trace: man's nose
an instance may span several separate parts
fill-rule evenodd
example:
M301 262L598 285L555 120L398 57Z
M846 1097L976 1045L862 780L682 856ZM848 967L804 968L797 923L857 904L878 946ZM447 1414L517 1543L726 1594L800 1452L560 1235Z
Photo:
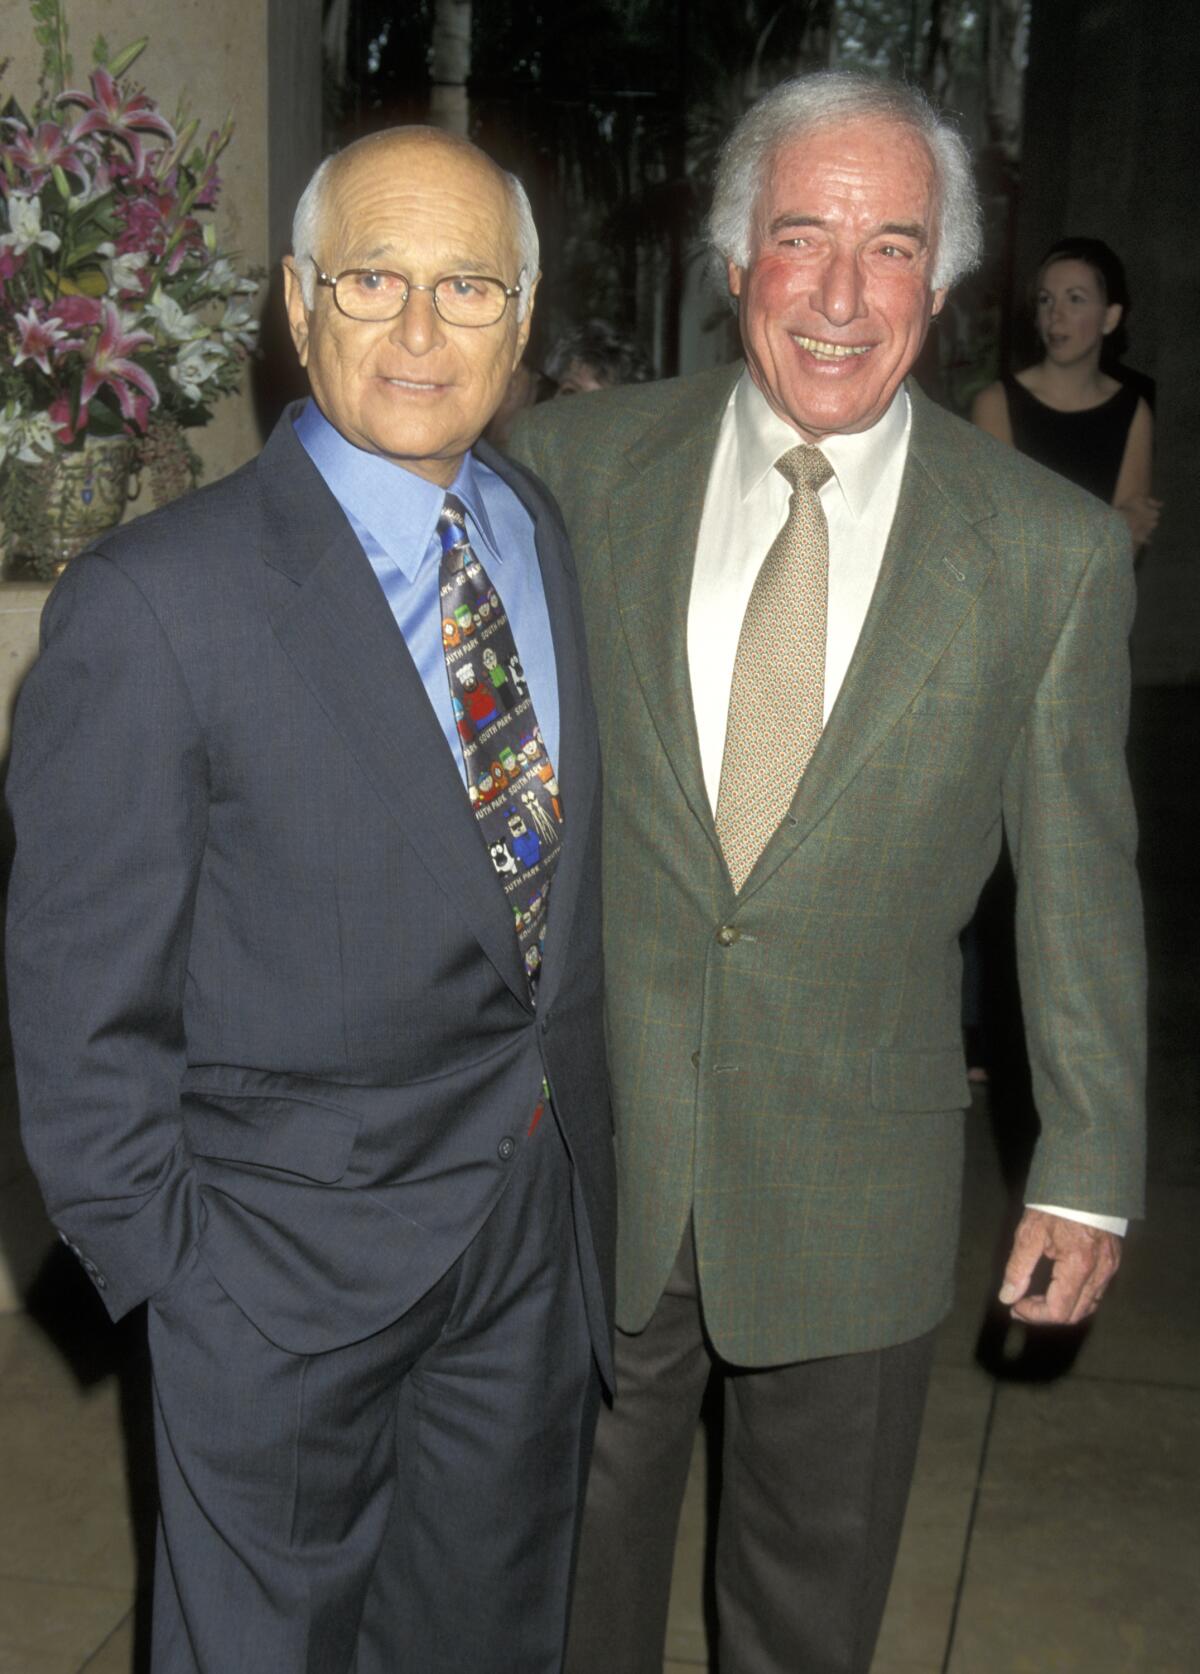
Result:
M408 299L401 313L390 323L389 338L415 355L423 355L439 344L444 338L444 325L434 306L432 290L410 287Z
M814 308L833 325L845 325L864 314L862 278L855 255L848 251L836 251L831 254L821 270L812 298Z

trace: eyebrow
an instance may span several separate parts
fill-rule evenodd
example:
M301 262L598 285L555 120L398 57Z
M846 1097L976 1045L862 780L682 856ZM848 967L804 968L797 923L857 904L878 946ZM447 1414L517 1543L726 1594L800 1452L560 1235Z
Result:
M886 222L872 232L871 237L885 235L909 237L924 248L929 242L928 230L923 224L915 222ZM811 227L824 228L828 223L817 215L788 213L777 217L769 223L768 231L772 236L789 228Z

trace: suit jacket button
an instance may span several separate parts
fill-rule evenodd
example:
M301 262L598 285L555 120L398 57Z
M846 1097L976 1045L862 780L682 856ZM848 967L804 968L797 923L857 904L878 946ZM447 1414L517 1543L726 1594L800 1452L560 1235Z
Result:
M701 1065L701 1056L699 1050L696 1050L691 1056L691 1062L694 1068L699 1069Z
M723 925L717 930L716 939L722 947L729 947L735 944L740 938L741 932L737 927L729 925Z
M499 1143L497 1151L501 1160L507 1162L513 1157L516 1147L514 1139L506 1135Z

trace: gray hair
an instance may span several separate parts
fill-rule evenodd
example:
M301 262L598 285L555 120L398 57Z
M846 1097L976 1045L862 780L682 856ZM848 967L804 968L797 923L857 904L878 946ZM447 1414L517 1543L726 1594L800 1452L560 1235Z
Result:
M314 171L298 201L293 220L292 251L305 306L310 312L315 305L318 262L315 255L326 205L325 200L333 167L346 152L327 156ZM517 302L517 321L523 320L528 310L533 285L539 275L539 240L528 197L519 179L507 171L499 170L509 195L520 268L517 281L520 293ZM373 135L354 144L367 143L378 136Z
M960 135L915 87L853 71L826 71L784 81L761 98L742 116L720 153L708 228L715 255L744 269L749 263L753 214L771 162L780 149L813 129L869 119L888 121L911 131L924 142L931 156L936 183L938 216L932 289L947 288L978 265L982 254L982 214L968 149Z

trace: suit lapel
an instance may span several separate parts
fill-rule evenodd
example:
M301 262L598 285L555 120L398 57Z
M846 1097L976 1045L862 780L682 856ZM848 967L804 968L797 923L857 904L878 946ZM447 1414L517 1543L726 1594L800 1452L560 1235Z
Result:
M268 525L278 537L263 558L295 584L286 595L275 594L271 615L274 631L296 668L412 846L513 992L528 1005L528 986L520 960L510 912L473 819L466 792L420 678L375 575L348 523L294 434L290 414L285 414L258 464L270 510Z
M847 674L820 741L793 800L789 816L773 836L746 885L746 894L761 886L825 816L923 687L982 589L991 566L992 550L975 528L996 515L992 503L974 498L971 486L954 479L952 446L938 445L950 422L910 383L913 412L912 433L899 499L874 593Z
M705 379L688 379L687 395L629 455L630 472L613 497L609 519L611 563L622 626L632 663L664 750L686 801L719 854L702 768L693 706L687 643L687 622L694 564L706 488L722 415L741 367L722 367Z

